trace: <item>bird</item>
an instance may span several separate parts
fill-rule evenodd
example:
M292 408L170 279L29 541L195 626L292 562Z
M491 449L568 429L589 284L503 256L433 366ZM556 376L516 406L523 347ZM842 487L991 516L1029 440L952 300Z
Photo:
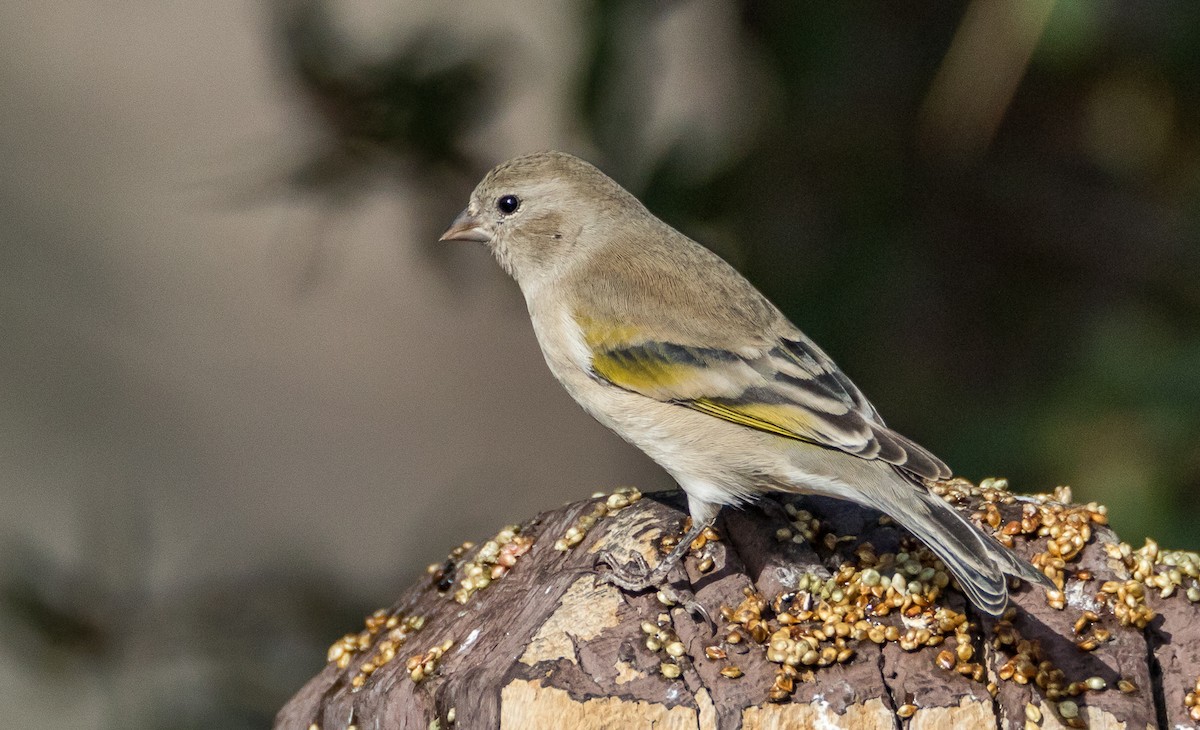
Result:
M661 586L697 536L714 522L722 506L744 504L772 492L830 496L880 511L911 532L945 564L972 603L985 614L999 617L1008 605L1008 575L1053 588L1044 574L999 544L929 489L932 484L952 477L951 469L932 453L888 427L861 391L814 342L725 260L656 217L630 192L589 162L564 152L546 151L519 156L497 165L475 186L467 206L439 239L483 243L517 284L525 300L536 337L549 370L583 409L667 470L685 494L692 527L652 570L638 552L627 565L609 556L607 581L632 592Z

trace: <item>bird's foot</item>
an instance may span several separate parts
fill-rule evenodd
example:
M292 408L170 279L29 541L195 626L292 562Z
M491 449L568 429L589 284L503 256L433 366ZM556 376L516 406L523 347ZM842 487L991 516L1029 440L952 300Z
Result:
M692 614L701 618L715 629L715 625L706 609L695 600L695 596L691 591L676 589L666 581L668 574L680 561L683 555L669 555L652 569L640 553L634 552L629 563L623 563L609 550L597 556L596 566L605 565L610 569L597 575L597 583L607 583L630 592L641 592L652 588L657 590L662 601L670 605L680 604Z
M596 561L596 566L605 566L610 569L598 577L601 582L610 584L631 592L639 592L660 586L678 560L671 562L669 556L657 565L654 569L650 568L645 558L639 553L633 552L630 562L622 563L611 550L599 554Z

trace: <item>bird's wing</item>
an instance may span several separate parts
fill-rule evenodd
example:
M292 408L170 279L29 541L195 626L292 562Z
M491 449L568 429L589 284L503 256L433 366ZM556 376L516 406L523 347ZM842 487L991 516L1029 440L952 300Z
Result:
M642 336L629 326L604 327L583 319L580 323L590 354L592 375L620 388L662 401L678 404L739 425L841 451L865 459L880 459L920 479L944 479L953 475L947 466L926 450L887 428L863 394L816 345L795 329L763 345L738 351L680 344Z

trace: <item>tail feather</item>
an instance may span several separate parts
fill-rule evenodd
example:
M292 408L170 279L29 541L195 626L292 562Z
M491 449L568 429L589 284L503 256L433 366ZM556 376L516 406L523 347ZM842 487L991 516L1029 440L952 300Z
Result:
M892 517L896 522L910 531L940 558L957 580L972 603L983 612L992 616L1001 616L1008 603L1007 574L1048 587L1054 587L1045 576L966 520L959 512L937 496L914 484L893 483L863 493L864 501Z
M914 488L913 493L921 496L902 505L878 505L900 524L911 532L938 556L957 580L973 604L987 615L1000 616L1008 604L1008 589L1004 563L994 559L994 550L985 541L990 540L979 529L969 524L958 512L935 496L930 499Z
M1002 563L1001 569L1007 574L1021 579L1027 582L1039 585L1048 590L1057 590L1057 586L1043 573L1027 561L1022 559L989 537L982 537L994 556Z

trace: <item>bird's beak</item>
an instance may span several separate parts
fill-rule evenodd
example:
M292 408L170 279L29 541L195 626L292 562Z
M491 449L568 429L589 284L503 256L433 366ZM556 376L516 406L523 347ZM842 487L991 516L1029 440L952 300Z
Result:
M446 231L440 236L439 241L464 241L486 243L490 242L492 237L485 229L483 223L469 213L469 210L463 210L457 217Z

